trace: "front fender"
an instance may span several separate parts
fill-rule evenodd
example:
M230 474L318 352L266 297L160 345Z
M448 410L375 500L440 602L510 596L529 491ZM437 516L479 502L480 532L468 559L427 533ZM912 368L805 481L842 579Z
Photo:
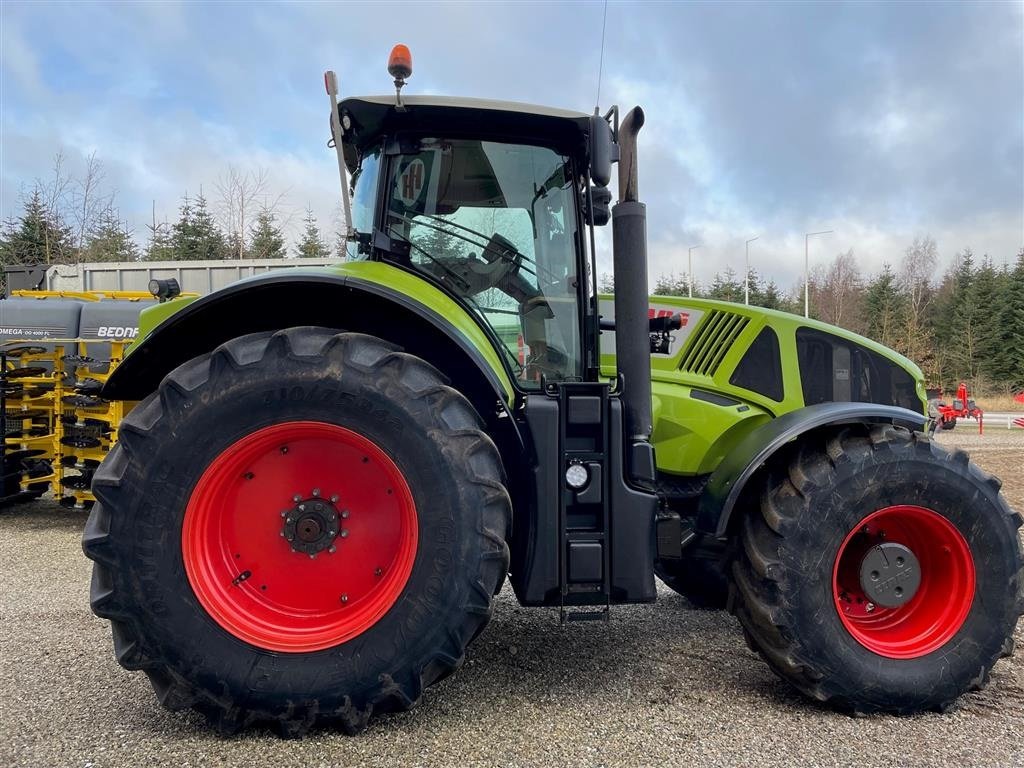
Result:
M143 315L144 338L140 338L106 383L102 396L114 400L140 400L156 389L165 375L186 361L210 351L231 338L251 333L304 325L312 325L371 334L392 341L433 364L455 381L467 366L487 384L492 393L507 403L514 401L515 389L493 341L479 323L457 302L433 286L394 266L371 262L355 262L321 270L280 270L243 280L171 311L177 302L159 305ZM147 332L149 313L158 323Z
M727 537L731 518L746 485L762 466L786 443L813 430L828 426L852 423L892 423L920 430L926 422L924 415L907 409L892 406L857 402L828 402L789 412L758 427L738 443L727 455L711 475L699 503L696 527L698 532L713 535L723 540Z

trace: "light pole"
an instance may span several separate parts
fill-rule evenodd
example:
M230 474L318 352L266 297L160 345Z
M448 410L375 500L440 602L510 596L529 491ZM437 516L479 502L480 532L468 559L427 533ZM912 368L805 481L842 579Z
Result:
M696 245L688 247L688 297L692 298L693 292L692 261L692 251L700 247L700 245Z
M804 314L805 318L809 318L809 248L808 244L810 236L834 233L832 230L807 233L805 235L805 280L804 303Z
M744 303L749 306L749 274L750 270L749 255L749 244L759 239L759 235L746 241L745 275L744 284Z

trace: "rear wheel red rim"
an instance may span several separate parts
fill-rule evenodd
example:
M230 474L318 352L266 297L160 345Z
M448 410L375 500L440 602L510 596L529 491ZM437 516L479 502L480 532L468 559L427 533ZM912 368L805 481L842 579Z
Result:
M833 595L836 609L845 628L856 641L869 650L881 656L894 659L911 659L926 655L945 645L961 628L971 608L975 591L975 568L969 545L954 524L934 510L914 505L898 505L884 508L870 514L848 533L838 551L833 570ZM893 542L903 545L913 553L919 567L920 584L908 602L895 608L871 603L861 582L861 566L868 552L880 542Z
M309 652L336 646L362 633L378 622L398 600L410 576L417 551L418 521L412 494L401 470L378 445L350 429L322 422L294 421L262 428L235 442L213 460L195 486L185 512L182 531L182 553L187 578L200 604L221 627L243 641L270 651Z

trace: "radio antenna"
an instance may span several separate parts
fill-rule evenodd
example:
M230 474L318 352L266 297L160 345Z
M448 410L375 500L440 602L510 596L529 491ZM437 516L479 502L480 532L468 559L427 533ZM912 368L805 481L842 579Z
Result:
M603 69L603 58L605 43L605 37L607 14L608 0L604 0L602 30L601 43L597 84L597 91L595 103L595 114L599 114L600 94Z

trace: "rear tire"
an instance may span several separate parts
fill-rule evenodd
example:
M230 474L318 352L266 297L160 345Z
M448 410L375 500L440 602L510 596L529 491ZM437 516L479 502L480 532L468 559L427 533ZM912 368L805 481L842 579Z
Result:
M410 709L427 687L460 666L466 646L481 632L491 615L492 597L507 572L509 553L504 537L512 514L500 458L472 406L427 363L373 337L310 327L239 337L173 371L121 424L118 443L97 471L93 487L98 500L86 528L82 546L94 565L90 604L97 615L111 620L116 658L127 670L145 670L161 703L170 709L196 708L224 733L260 722L272 723L282 736L299 736L317 722L335 723L350 734L362 730L373 713ZM304 518L292 527L295 510L322 506L333 506L324 528ZM337 450L317 479L310 475L319 453ZM358 469L339 471L351 450ZM253 471L235 472L250 459Z
M731 608L741 623L749 642L778 674L811 698L859 713L884 711L902 714L949 707L962 693L983 687L996 660L1012 653L1014 628L1024 608L1022 558L1017 532L1022 520L1001 498L999 481L973 465L963 451L948 451L919 433L882 425L874 427L851 427L826 438L809 438L787 464L768 474L760 504L743 519L737 556L732 565ZM849 577L845 552L853 552L852 566L860 565L860 580L879 577L865 565L870 548L885 540L917 548L920 582L904 605L876 605L858 592L856 577ZM890 520L889 535L873 524L879 515ZM883 578L888 589L908 582Z

